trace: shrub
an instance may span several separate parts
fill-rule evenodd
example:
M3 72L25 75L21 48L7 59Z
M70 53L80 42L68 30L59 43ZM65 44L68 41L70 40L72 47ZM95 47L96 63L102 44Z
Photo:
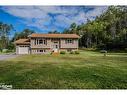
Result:
M71 51L70 54L75 54L75 52L73 51Z
M54 52L50 52L51 56L53 53Z
M80 54L80 52L79 51L75 51L75 54Z
M66 52L64 51L60 51L60 54L66 54Z
M15 51L13 50L3 49L2 52L3 53L10 53Z
M53 54L54 51L51 51L50 54Z
M6 53L14 52L13 51L13 50L7 50Z
M3 49L2 51L3 53L7 53L8 49Z

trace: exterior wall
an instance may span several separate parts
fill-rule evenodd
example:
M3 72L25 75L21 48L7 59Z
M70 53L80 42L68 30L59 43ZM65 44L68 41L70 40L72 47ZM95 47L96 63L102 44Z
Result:
M19 45L16 45L16 54L19 54Z
M37 43L37 39L39 40L41 38L35 38L36 39L31 39L30 44L32 49L33 48L51 48L51 39L45 39L47 42L47 44L36 44L35 46L35 40Z
M64 50L64 51L68 51L77 50L78 48L78 39L72 39L73 41L73 43L66 43L66 40L68 39L53 39L49 38L45 39L47 42L47 44L35 44L35 40L37 43L37 39L40 40L38 39L43 39L41 38L34 38L33 40L33 38L30 40L31 54L43 54L50 53L53 49L55 44L56 45L57 44L58 46L59 51ZM40 52L40 50L45 50L45 52ZM59 42L57 43L53 43L55 42Z
M61 43L60 41L61 45L61 47L59 47L64 49L67 48L78 49L78 39L72 39L73 41L73 43L66 43L65 40L67 39L61 39Z
M60 39L55 41L58 41L58 43L60 46L60 48L78 48L78 39L72 39L73 41L73 43L65 43L65 40L67 39ZM38 44L35 45L35 41L38 41L36 40L38 39L39 41L39 38L35 38L37 39L35 40L36 39L31 39L31 43L30 41L31 45L31 48L52 48L52 47L54 43L52 43L56 40L52 41L51 39L45 39L47 40L47 44L40 44L36 45Z
M47 54L51 52L51 50L49 49L38 48L35 48L31 49L31 54ZM43 50L43 52L40 52L40 50ZM45 51L44 52L44 50L45 50Z

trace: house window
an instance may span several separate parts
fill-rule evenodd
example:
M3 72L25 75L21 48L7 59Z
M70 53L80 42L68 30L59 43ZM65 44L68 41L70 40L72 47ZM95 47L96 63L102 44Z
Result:
M39 40L37 40L37 46L39 44Z
M39 41L39 44L43 44L43 40L41 38Z
M58 47L58 45L56 45L56 50Z
M55 42L53 43L57 43L59 42Z
M65 42L66 44L71 43L73 43L73 40L72 39L69 39L65 40Z
M43 50L40 50L40 52L43 52Z
M43 44L46 44L46 40L43 40Z
M22 47L29 47L27 46L19 46Z
M46 40L40 39L39 42L39 44L47 44Z
M34 43L36 46L36 40L35 38Z
M40 50L40 52L46 52L45 48L44 50Z

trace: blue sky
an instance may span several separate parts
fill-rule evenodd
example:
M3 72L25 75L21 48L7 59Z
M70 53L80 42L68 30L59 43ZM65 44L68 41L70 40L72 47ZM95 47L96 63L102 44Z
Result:
M48 31L52 31L56 30L60 32L62 32L64 29L69 27L71 23L75 22L75 23L79 25L82 23L86 23L87 19L93 20L98 16L107 10L108 7L106 6L0 6L0 21L1 21L5 23L12 24L14 27L16 31L12 31L11 34L12 35L16 32L21 32L23 29L28 28L29 28L37 32L38 33L47 33Z

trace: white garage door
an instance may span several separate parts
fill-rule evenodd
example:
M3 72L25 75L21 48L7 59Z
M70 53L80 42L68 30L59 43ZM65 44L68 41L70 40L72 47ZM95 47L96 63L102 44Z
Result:
M29 47L18 47L18 54L29 54Z

